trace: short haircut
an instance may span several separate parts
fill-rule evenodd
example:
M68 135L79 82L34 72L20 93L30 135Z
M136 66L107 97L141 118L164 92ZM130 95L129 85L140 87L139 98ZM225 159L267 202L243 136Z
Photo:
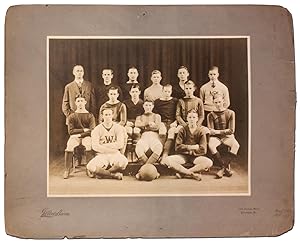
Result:
M132 69L139 70L134 66L132 66L128 68L128 70Z
M86 101L86 97L82 94L80 93L75 96L75 101L79 98L84 98Z
M171 87L172 89L172 85L170 84L166 84L162 85L163 87L161 88L165 89L163 88Z
M117 90L119 94L119 92L118 87L115 86L111 86L108 90L107 92L108 94L110 90Z
M144 104L148 102L149 103L155 104L154 103L154 101L149 99L146 99L144 102Z
M196 87L195 82L191 80L189 80L183 84L185 85L183 86L190 85L194 85L192 86Z
M216 98L220 98L224 99L223 95L220 93L218 92L213 95L213 100L218 99Z
M187 115L190 113L194 113L198 115L196 116L199 116L198 112L194 109L190 109L187 113Z
M104 107L101 112L102 115L104 112L104 111L109 110L111 110L113 115L114 111L112 108L108 107Z
M133 84L130 89L131 90L135 88L137 88L140 92L141 90L141 89L139 85L137 84Z
M185 66L181 66L177 69L179 70L180 69L185 69L188 73L188 68Z
M161 71L157 70L153 70L151 74L152 75L156 74L160 74L161 76Z
M82 65L78 64L76 64L75 66L74 64L73 71L74 73L75 68L78 67L82 67L80 68L84 69Z
M212 66L209 68L209 72L210 71L214 70L219 71L219 68L216 66Z
M113 69L109 68L103 68L102 70L102 74L104 70L110 70L112 75L113 73Z

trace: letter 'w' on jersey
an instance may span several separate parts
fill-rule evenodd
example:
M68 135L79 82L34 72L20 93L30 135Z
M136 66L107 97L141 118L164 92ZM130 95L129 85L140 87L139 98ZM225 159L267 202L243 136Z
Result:
M113 143L114 141L114 136L105 136L105 143Z

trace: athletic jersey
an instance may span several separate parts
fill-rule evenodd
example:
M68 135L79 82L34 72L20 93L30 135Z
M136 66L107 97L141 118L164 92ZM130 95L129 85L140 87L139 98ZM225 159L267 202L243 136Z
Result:
M162 97L162 85L158 84L159 85L152 85L149 87L145 89L144 94L144 100L149 100L154 101Z
M95 127L95 120L94 116L90 113L72 113L67 117L68 121L68 131L69 135L81 134L81 137L90 136L92 128L93 130ZM87 128L91 130L89 132L84 132L84 128Z
M159 114L152 113L148 113L137 117L136 119L135 126L138 127L142 129L142 132L149 131L158 131L160 126L161 118ZM155 124L155 126L150 127L149 124L150 122L154 122Z
M118 100L122 101L123 99L123 94L122 90L119 86L114 83L108 84L110 85L104 85L102 82L102 84L96 87L95 89L97 104L97 109L99 109L103 104L109 100L108 95L108 91L112 86L118 88L119 95Z
M229 109L227 109L223 111L214 111L208 114L207 123L209 128L221 131L221 135L215 135L219 137L224 137L224 136L233 134L235 131L235 112Z
M134 122L137 116L139 116L143 114L144 112L143 106L143 102L140 98L137 104L134 104L132 100L131 99L127 99L129 100L124 101L124 103L127 109L127 120L132 121Z
M179 124L183 126L186 126L187 124L187 114L191 109L195 109L197 111L199 118L198 123L196 124L201 125L204 118L204 113L203 104L201 99L197 97L189 98L183 97L185 98L179 99L179 100L177 104L176 113L176 118Z
M172 96L178 98L176 99L180 99L184 97L185 97L186 94L185 93L184 89L181 88L179 84L180 83L175 83L177 84L172 85Z
M171 100L163 100L159 99L155 100L154 104L154 108L153 112L159 114L161 117L162 122L168 121L172 121L172 122L176 120L176 106L178 101L177 98L173 98L173 96Z
M197 127L193 134L190 131L189 127L185 126L180 129L176 138L175 143L175 150L177 154L187 154L195 156L201 156L206 154L207 150L206 128L203 126L197 126ZM194 150L189 149L189 145L196 145L198 144L200 149Z
M100 147L98 146L101 145L109 144L108 148L109 147L112 148L119 149L123 148L125 144L124 145L125 139L124 134L124 127L118 124L114 123L113 124L110 128L106 128L103 123L102 123L97 126L94 129L91 134L92 140L92 148L97 152L102 152Z
M143 87L141 83L137 82L135 82L133 83L128 81L126 82L122 85L123 99L123 100L127 100L131 99L131 97L129 93L131 89L132 85L134 85L134 84L139 86L141 91L141 97L143 97L142 95L143 91Z
M115 104L111 104L107 102L102 105L99 111L99 122L100 124L103 120L102 114L102 110L105 108L109 108L113 110L113 121L118 123L123 126L125 126L127 119L126 107L123 103L119 101L119 102Z
M213 85L212 81L210 81L200 87L200 98L202 99L204 106L205 111L213 111L215 108L213 101L213 96L218 93L222 94L224 99L224 107L227 108L229 107L230 103L229 93L228 89L224 84L219 81L215 81Z

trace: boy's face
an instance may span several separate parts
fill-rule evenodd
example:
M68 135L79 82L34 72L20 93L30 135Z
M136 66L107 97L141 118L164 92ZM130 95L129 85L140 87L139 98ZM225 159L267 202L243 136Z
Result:
M84 75L84 70L82 66L75 66L73 70L73 74L76 79L82 79Z
M127 74L129 78L129 80L134 81L136 81L139 74L138 73L137 69L133 68L132 68L128 70L128 74Z
M103 121L107 123L112 122L113 118L113 111L108 109L106 110L104 110L102 114L103 114Z
M85 106L87 102L86 102L85 98L81 97L80 97L76 99L75 102L77 108L80 109L84 109Z
M222 111L224 107L224 101L222 97L216 97L218 98L214 99L214 101L213 101L217 111Z
M110 83L113 77L112 71L108 69L104 69L102 72L102 77L105 83Z
M154 107L153 103L151 102L145 102L143 105L143 106L145 113L151 113Z
M188 113L187 117L187 121L189 125L196 126L198 119L198 114L194 113L195 112L192 112Z
M181 68L177 70L179 71L178 72L177 77L182 81L186 81L188 79L189 73L185 68Z
M218 79L219 75L218 71L215 69L211 70L210 70L208 74L208 76L211 82L212 81L216 81Z
M166 98L170 98L172 93L172 87L163 87L162 94L163 92L163 97Z
M154 84L159 84L162 78L160 73L155 73L157 74L152 74L151 79L151 80L153 83Z
M141 91L137 88L132 88L129 93L131 95L132 99L138 99L140 95Z
M192 84L188 84L184 86L185 90L184 90L187 97L192 97L194 93L195 89L194 85Z
M109 100L113 102L117 101L117 100L119 96L118 90L117 89L115 90L109 90L108 94Z

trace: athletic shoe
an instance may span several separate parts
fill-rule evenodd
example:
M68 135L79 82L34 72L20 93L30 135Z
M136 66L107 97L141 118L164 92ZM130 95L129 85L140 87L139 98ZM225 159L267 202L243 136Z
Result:
M198 181L201 181L202 179L202 177L200 173L192 173L191 176L192 178Z
M69 170L65 170L63 176L64 179L68 179L69 175Z
M220 179L221 178L223 177L225 170L223 167L222 169L217 172L216 174L216 178Z
M138 172L135 177L136 177L137 180L140 180L140 174Z
M160 173L157 173L157 175L156 179L158 179L160 177Z
M225 167L224 174L225 176L230 177L233 175L232 171L230 169L226 168Z
M182 179L183 177L180 173L176 173L175 175L177 179Z

